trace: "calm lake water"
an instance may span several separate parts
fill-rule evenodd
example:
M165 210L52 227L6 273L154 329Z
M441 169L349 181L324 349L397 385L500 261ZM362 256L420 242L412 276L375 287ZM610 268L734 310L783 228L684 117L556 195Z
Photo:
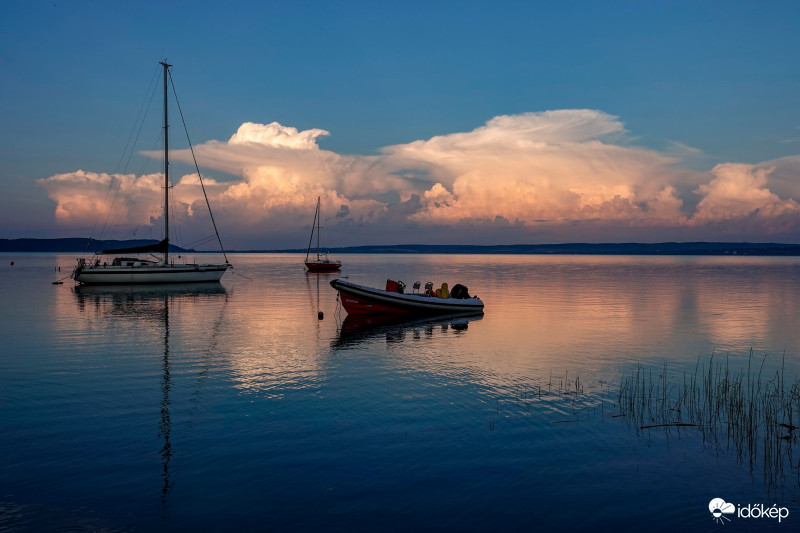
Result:
M572 256L344 255L341 274L305 274L300 255L236 254L230 257L239 275L226 274L221 285L160 288L76 288L68 278L62 286L50 283L67 275L75 262L71 254L0 254L0 530L138 531L199 530L317 531L710 530L796 531L800 522L797 426L800 401L789 392L800 371L800 258ZM468 285L486 303L485 316L406 323L371 324L347 319L328 281L345 276L356 283L383 286L387 279ZM748 405L702 408L722 382L777 400L779 414L758 411L751 440L727 421L747 418ZM728 514L716 520L708 505L715 497L741 507L786 509L783 519ZM796 417L764 436L768 416ZM688 413L699 405L709 419L699 424ZM683 403L667 408L667 399L683 394Z

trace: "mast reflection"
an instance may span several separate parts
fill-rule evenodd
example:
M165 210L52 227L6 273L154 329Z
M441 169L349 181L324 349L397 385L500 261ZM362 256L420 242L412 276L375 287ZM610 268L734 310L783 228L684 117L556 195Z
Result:
M171 404L170 395L172 384L170 357L170 303L193 302L205 297L217 298L226 296L226 289L220 284L197 283L199 284L176 284L132 286L75 286L73 290L77 301L79 311L88 313L94 311L99 317L107 319L120 316L140 320L148 320L162 329L163 353L161 359L161 387L160 414L158 437L163 442L160 450L162 483L160 497L162 512L167 513L169 506L169 493L173 486L170 469L170 464L174 454L171 438L172 424L170 409Z
M168 507L168 494L171 486L169 466L172 456L172 445L170 440L171 428L171 421L169 408L170 404L169 394L171 387L169 356L169 335L170 331L169 326L169 295L165 293L163 297L164 309L164 353L162 361L162 367L163 371L162 380L162 385L161 418L159 426L159 437L163 438L163 446L160 451L160 455L162 459L162 478L163 482L161 494L162 509L166 511Z

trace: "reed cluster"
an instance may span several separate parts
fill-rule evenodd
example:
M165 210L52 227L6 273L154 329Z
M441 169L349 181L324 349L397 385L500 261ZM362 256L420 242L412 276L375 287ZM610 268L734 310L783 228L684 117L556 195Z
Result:
M728 357L718 359L713 352L707 363L699 357L693 374L683 373L682 379L671 379L666 363L660 371L646 370L640 367L621 380L618 397L622 417L640 430L692 427L697 429L706 443L735 450L740 461L749 464L752 471L759 462L763 462L765 479L769 483L784 475L785 468L793 469L792 450L798 443L800 419L800 377L787 384L785 378L785 355L779 368L765 376L764 369L766 357L754 369L754 356L751 349L746 366L735 371L731 369Z

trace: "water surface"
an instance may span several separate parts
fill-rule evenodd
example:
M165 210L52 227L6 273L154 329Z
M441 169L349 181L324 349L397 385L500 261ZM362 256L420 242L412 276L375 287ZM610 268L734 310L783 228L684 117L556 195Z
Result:
M642 429L617 402L621 380L638 372L657 384L665 373L671 386L722 362L733 372L757 371L766 385L778 371L789 386L798 376L800 345L800 258L701 257L398 255L345 255L341 274L305 274L301 255L232 255L238 275L226 274L222 284L153 288L75 288L69 280L52 286L73 267L73 256L50 254L1 255L0 352L0 529L133 531L246 529L251 530L471 530L627 528L708 530L718 526L707 508L710 500L785 506L791 514L785 521L733 519L740 528L794 529L800 520L796 430L780 447L781 461L749 460L768 451L762 442L749 456L722 435L687 427ZM484 317L369 324L347 318L328 282L338 276L381 287L387 279L468 285L486 304Z

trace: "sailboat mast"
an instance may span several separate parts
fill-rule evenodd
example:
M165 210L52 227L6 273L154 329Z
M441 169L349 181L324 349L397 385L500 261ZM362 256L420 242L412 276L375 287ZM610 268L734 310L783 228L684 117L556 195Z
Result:
M320 198L318 197L317 209L317 213L315 217L317 220L317 259L319 262L320 258L320 239L321 221L320 202Z
M168 119L168 78L169 74L168 70L171 66L164 61L159 63L164 67L163 80L164 102L163 106L164 112L164 174L165 178L164 187L164 207L163 211L164 225L164 239L166 247L164 251L164 263L168 265L169 243L169 139L168 130L169 126Z
M312 224L312 230L309 239L306 256L306 262L308 259L310 252L311 244L312 246L315 230L316 225L317 227L317 220L319 212L319 197L318 200L318 204ZM317 259L319 259L319 254L317 254Z

